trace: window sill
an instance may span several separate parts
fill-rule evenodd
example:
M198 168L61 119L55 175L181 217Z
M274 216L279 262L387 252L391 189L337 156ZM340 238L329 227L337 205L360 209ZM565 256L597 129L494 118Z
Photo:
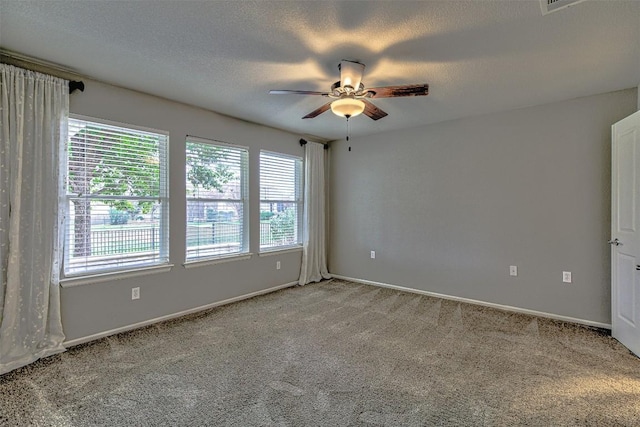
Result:
M251 253L242 253L244 254L226 256L215 258L211 258L207 259L190 261L183 263L183 267L187 269L199 267L224 263L236 261L240 261L249 259L254 255Z
M143 268L139 268L122 271L109 272L61 279L60 284L62 288L68 288L87 284L91 284L116 280L152 274L156 274L168 272L173 268L174 264L164 264L162 265Z
M303 246L297 246L293 247L289 246L288 247L268 249L263 251L259 253L259 256L262 257L278 255L286 254L287 253L300 252L303 250Z

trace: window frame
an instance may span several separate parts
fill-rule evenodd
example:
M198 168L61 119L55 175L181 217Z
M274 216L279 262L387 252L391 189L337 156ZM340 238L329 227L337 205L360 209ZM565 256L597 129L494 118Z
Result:
M250 248L250 206L249 183L250 173L249 169L250 161L250 147L223 141L187 135L185 139L185 161L184 165L185 171L185 215L185 250L183 266L187 268L197 265L209 265L236 259L241 260L247 259L251 257ZM204 197L190 197L187 190L187 177L186 173L187 163L187 147L188 143L202 144L216 147L240 150L242 160L240 182L240 199ZM238 252L234 252L219 254L211 254L194 257L189 257L190 252L188 242L189 237L188 228L188 216L187 212L189 202L236 203L242 203L242 216L241 221L242 227L241 234L241 247Z
M61 170L64 192L60 197L58 205L58 213L65 220L61 224L62 228L64 247L61 255L60 276L62 285L74 286L80 284L106 281L114 277L124 277L168 271L174 266L170 263L170 245L169 238L170 232L169 209L170 201L169 186L170 162L169 158L170 148L170 133L163 130L83 115L77 114L69 114L68 121L79 121L94 125L119 128L133 132L148 133L163 136L163 140L159 141L158 152L159 171L158 178L158 197L144 196L122 196L93 194L84 198L90 201L101 200L157 201L161 206L158 225L158 244L157 255L148 260L126 262L124 265L118 265L80 269L70 270L70 239L72 239L69 209L72 200L79 199L79 195L71 194L69 186L69 147L70 137L69 132L62 143L64 147L64 157L59 166ZM117 259L136 257L123 253L116 255L105 255L105 257L123 255Z
M259 176L261 177L263 165L262 158L263 153L270 156L293 160L295 161L295 167L294 176L298 178L294 184L295 190L295 200L287 200L266 198L262 199L262 179L259 180L259 206L261 207L263 203L283 203L296 205L296 242L292 244L262 247L261 233L260 232L258 245L260 255L266 255L274 252L287 251L295 251L301 249L303 245L303 221L304 199L304 157L274 151L261 148L259 162Z

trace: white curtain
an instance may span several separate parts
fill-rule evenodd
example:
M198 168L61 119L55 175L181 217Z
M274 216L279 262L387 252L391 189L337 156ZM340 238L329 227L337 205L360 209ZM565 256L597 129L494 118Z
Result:
M323 144L308 142L305 146L305 181L303 223L303 250L301 270L299 284L304 285L311 282L317 282L331 277L327 270L326 253L325 212L325 152Z
M61 162L65 158L61 153L65 146L60 139L66 139L69 97L67 81L0 63L0 256L2 279L0 285L0 375L41 358L64 351L60 307L59 272L59 241L62 237L58 207L62 180L59 173Z

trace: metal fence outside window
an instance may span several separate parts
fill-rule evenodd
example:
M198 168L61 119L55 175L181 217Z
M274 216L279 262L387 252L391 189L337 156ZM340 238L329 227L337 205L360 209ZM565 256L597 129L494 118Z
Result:
M156 226L150 227L131 227L107 229L91 230L91 256L106 256L119 254L151 251L157 249L160 241L160 229ZM212 245L236 242L240 233L240 224L232 222L219 222L216 223L191 224L187 226L187 240L194 245ZM260 240L263 246L268 246L283 243L272 235L270 222L260 222ZM210 229L205 233L201 232L203 227Z

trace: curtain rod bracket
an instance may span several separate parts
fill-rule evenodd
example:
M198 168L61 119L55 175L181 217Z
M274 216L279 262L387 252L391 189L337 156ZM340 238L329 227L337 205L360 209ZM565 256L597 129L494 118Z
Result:
M83 81L69 81L69 92L70 94L77 90L81 91L79 92L84 92L85 86Z

